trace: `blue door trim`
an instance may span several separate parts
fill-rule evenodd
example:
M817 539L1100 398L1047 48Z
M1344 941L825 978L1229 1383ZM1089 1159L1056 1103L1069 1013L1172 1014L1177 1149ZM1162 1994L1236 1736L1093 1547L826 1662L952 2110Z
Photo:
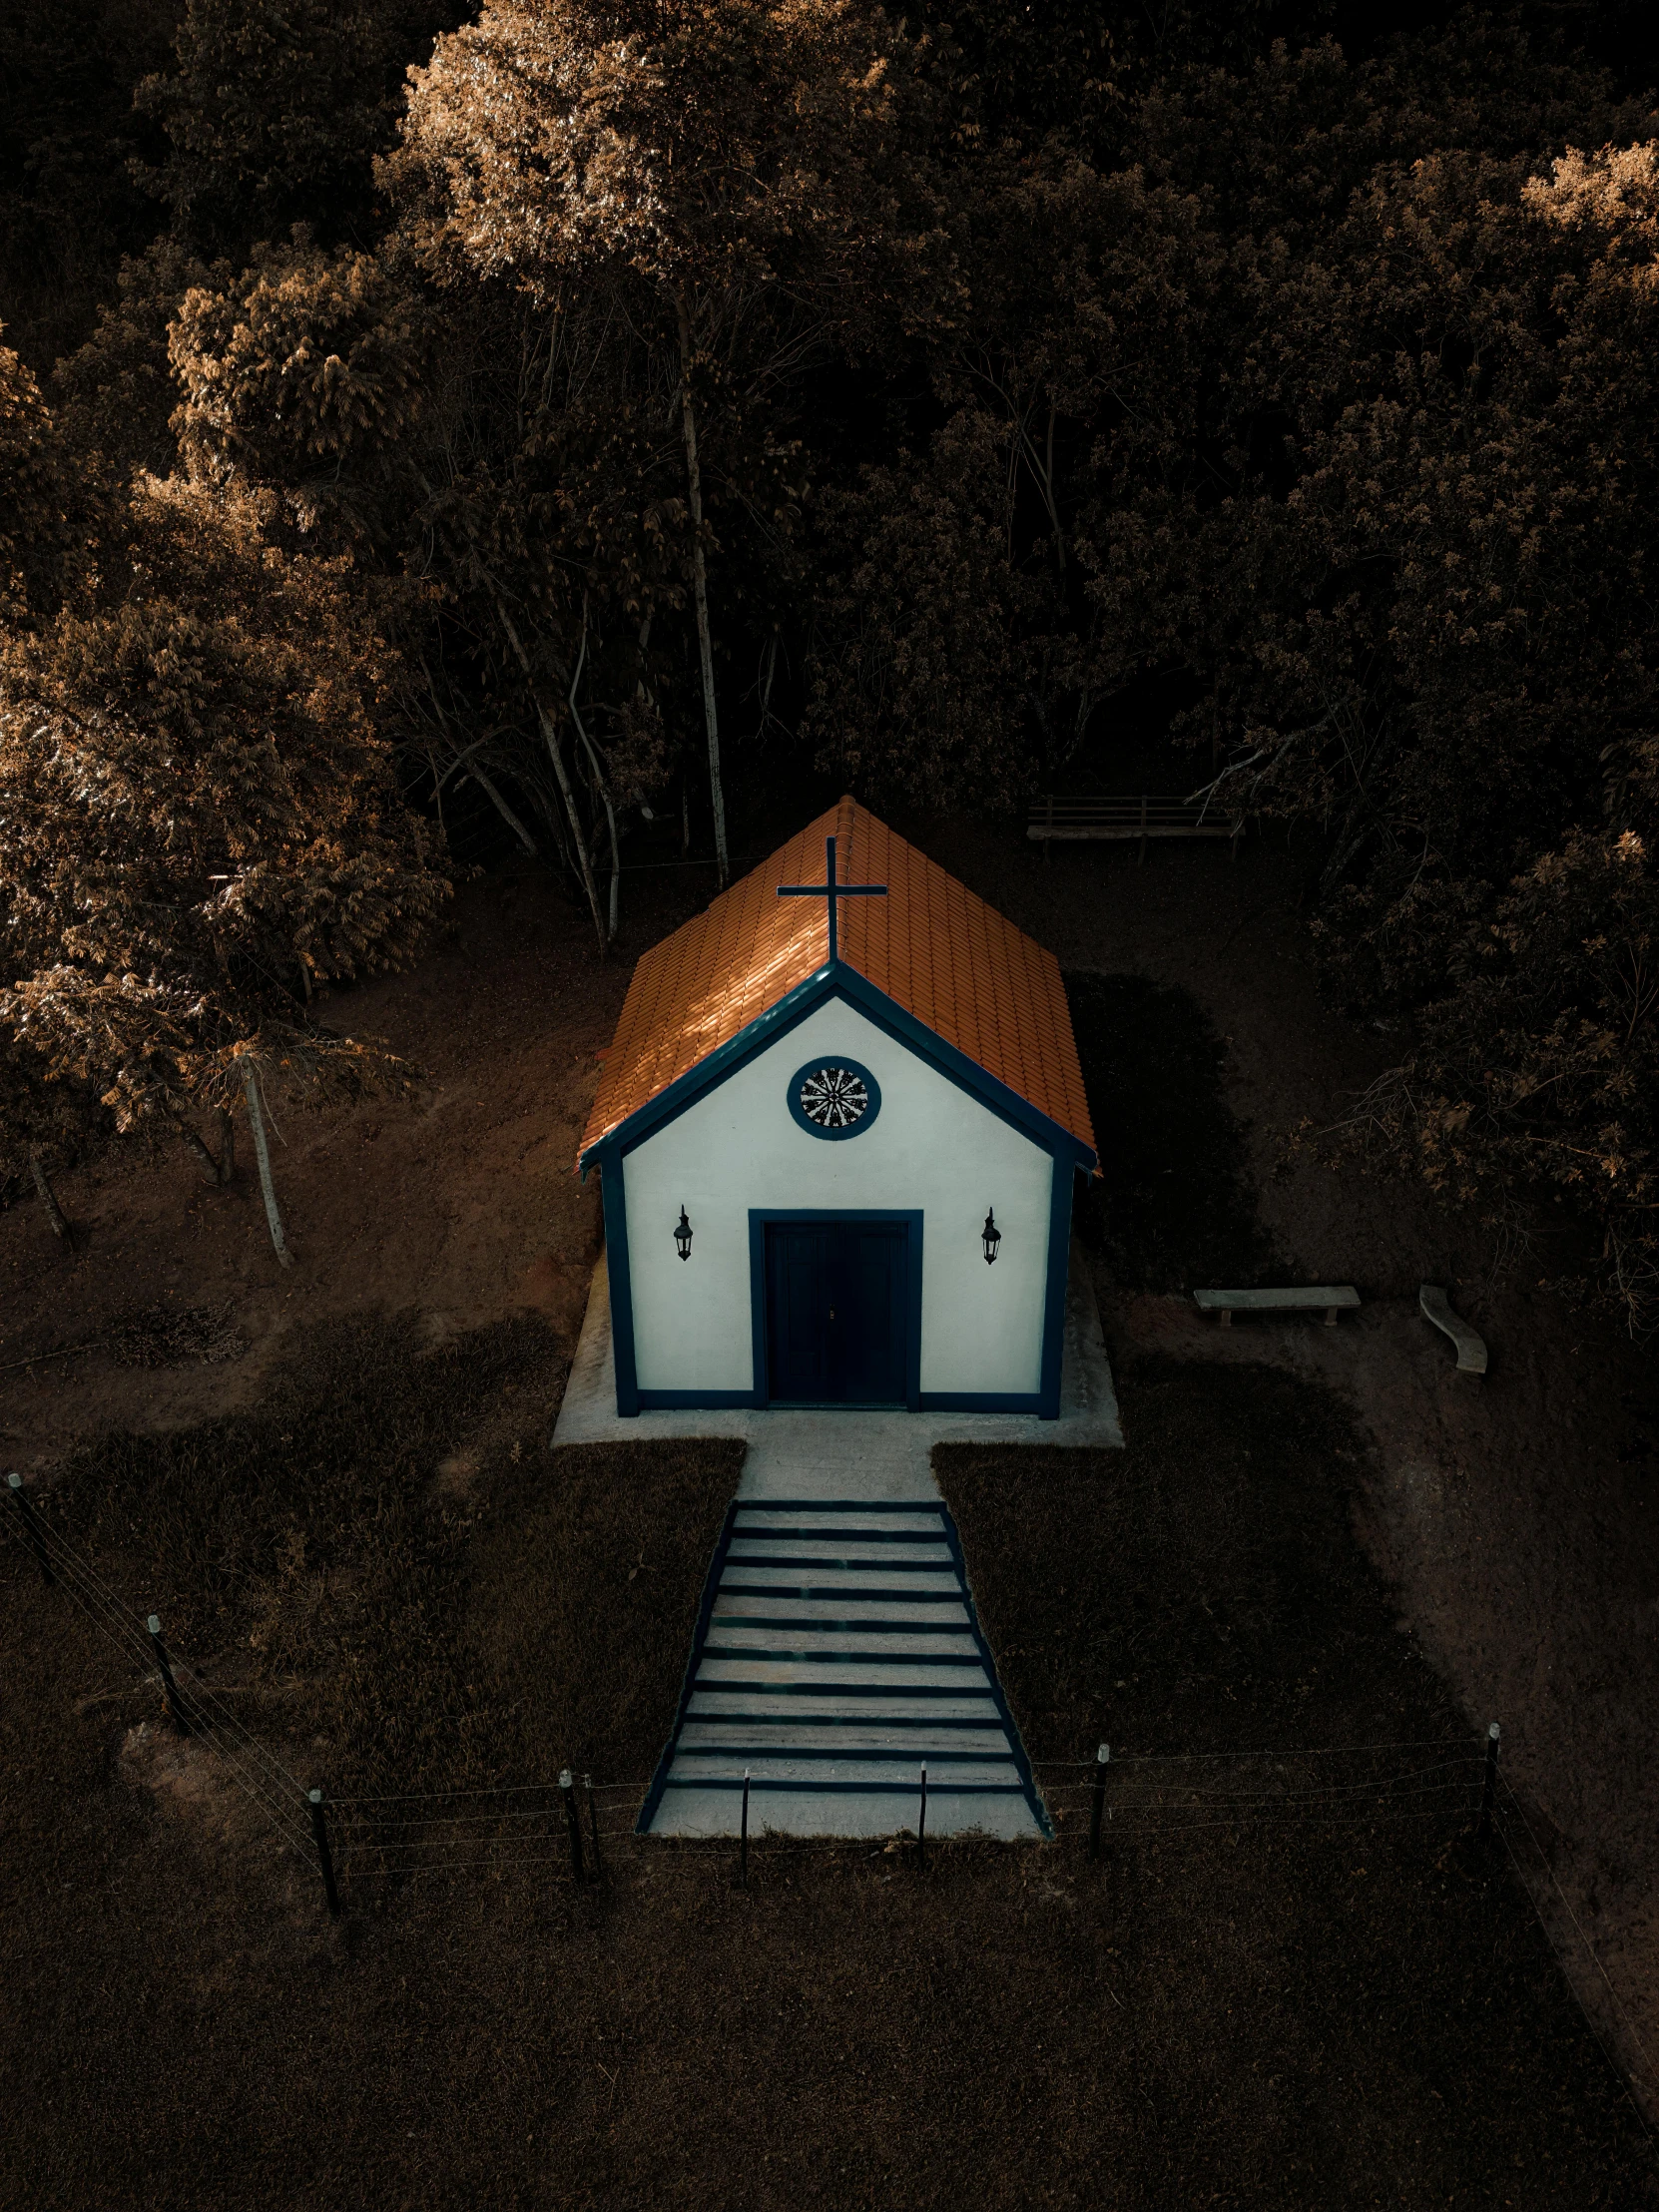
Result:
M772 1224L822 1224L844 1227L859 1222L903 1225L906 1229L906 1306L905 1404L907 1410L919 1410L923 1215L921 1210L848 1208L840 1209L749 1209L752 1328L755 1385L750 1402L759 1408L770 1404L770 1351L767 1328L766 1228Z

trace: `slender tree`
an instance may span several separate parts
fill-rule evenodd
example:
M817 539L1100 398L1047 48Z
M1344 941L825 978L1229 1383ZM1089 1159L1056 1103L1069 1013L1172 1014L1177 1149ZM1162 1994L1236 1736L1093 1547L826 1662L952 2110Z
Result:
M439 43L430 68L415 75L402 164L429 179L442 239L485 276L510 276L557 309L573 285L596 286L671 364L682 451L688 553L717 855L722 881L729 865L708 555L716 541L709 506L709 415L732 405L764 406L867 312L867 286L882 263L901 108L894 87L906 50L886 20L848 0L673 0L666 7L570 0L540 7L493 0L476 22Z
M347 564L286 554L271 540L269 501L183 477L139 480L54 611L0 637L0 893L18 956L0 993L0 1019L46 1079L92 1093L118 1131L167 1125L190 1137L201 1109L244 1107L262 1152L264 1082L313 1095L403 1079L388 1055L310 1019L308 1003L317 986L407 959L446 890L423 828L401 805L377 720L392 673Z

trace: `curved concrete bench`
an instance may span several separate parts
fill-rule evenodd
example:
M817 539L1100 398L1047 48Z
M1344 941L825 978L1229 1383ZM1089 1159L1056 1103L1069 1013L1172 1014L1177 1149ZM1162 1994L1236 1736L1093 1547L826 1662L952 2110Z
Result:
M1424 1283L1419 1289L1419 1308L1423 1317L1446 1336L1457 1350L1457 1371L1480 1376L1486 1374L1488 1361L1487 1349L1482 1338L1450 1309L1446 1289Z
M1217 1312L1222 1327L1230 1326L1233 1312L1324 1310L1326 1326L1336 1326L1339 1311L1357 1309L1361 1302L1357 1290L1351 1286L1328 1285L1254 1290L1196 1290L1193 1295L1200 1312Z

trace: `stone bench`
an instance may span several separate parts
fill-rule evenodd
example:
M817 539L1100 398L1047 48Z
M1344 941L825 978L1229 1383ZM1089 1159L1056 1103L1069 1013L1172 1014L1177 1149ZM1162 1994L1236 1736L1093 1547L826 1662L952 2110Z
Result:
M1197 1290L1193 1295L1201 1312L1218 1314L1222 1327L1231 1326L1233 1312L1324 1310L1325 1326L1335 1327L1340 1311L1357 1309L1362 1302L1355 1287L1326 1285L1252 1290Z
M1451 1341L1457 1352L1456 1368L1459 1372L1482 1376L1487 1372L1488 1354L1483 1339L1450 1309L1446 1289L1424 1283L1419 1289L1419 1309L1423 1317Z

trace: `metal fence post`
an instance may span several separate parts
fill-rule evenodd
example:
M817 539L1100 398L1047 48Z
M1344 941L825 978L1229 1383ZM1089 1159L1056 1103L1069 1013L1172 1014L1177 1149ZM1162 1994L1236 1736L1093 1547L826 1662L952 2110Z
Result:
M8 1476L8 1484L20 1512L27 1535L46 1585L53 1586L55 1579L43 1535L35 1515L32 1503L24 1493L22 1475L12 1471Z
M1484 1844L1490 1833L1498 1762L1500 1730L1498 1722L1491 1722L1488 1729L1485 1753L1480 1807L1476 1833L1476 1841Z
M919 1805L917 1843L917 1869L925 1870L927 1786L927 1767L923 1762L920 1768Z
M593 1880L597 1883L602 1882L604 1878L600 1849L596 1801L590 1774L583 1774L583 1784L587 1805L589 1832L593 1864Z
M565 1769L560 1772L559 1787L563 1796L570 1850L572 1877L579 1888L584 1879L582 1835L574 1788L574 1778L571 1770Z
M1110 1756L1109 1745L1102 1743L1097 1750L1091 1807L1088 1856L1091 1862L1099 1861L1101 1832L1107 1772Z
M739 1888L747 1889L747 1872L751 1771L746 1767L744 1775L741 1812Z
M169 1657L161 1636L161 1623L158 1616L151 1614L147 1620L147 1626L155 1656L157 1660L171 1716L179 1734L187 1736L192 1733L191 1725L179 1695Z
M317 1856L329 1918L339 1919L340 1907L327 1832L323 1792L317 1787L308 1792L308 1806L312 1836Z

